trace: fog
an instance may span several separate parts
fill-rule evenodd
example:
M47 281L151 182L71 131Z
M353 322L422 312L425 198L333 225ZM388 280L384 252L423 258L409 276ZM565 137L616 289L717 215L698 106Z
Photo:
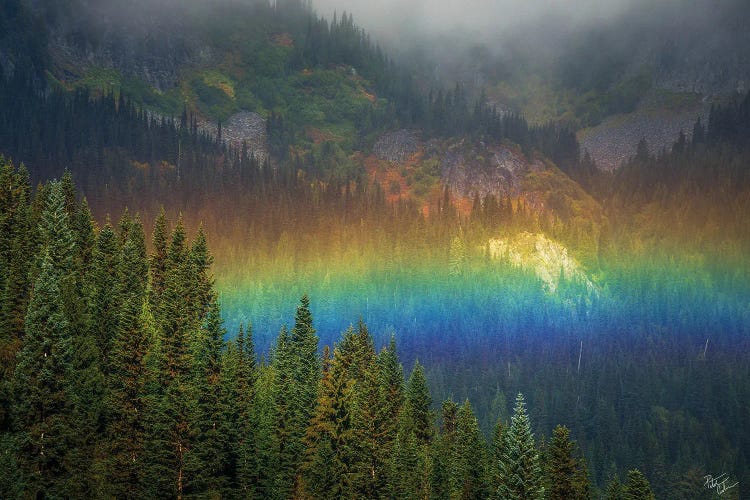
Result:
M588 31L616 27L617 31L639 29L652 35L656 29L664 32L689 29L696 35L724 29L716 17L745 4L746 0L433 0L312 0L313 7L317 13L331 19L335 12L353 14L356 24L369 32L373 38L392 52L398 52L422 45L436 51L446 44L458 43L465 46L482 44L494 51L502 50L503 45L513 44L530 45L543 50L553 50ZM156 23L169 25L180 23L186 12L251 4L259 0L131 0L124 2L117 0L26 0L32 5L43 5L62 17L82 15L85 20L94 24L108 24L139 28ZM294 0L260 0L274 3Z
M487 83L512 80L513 75L533 76L545 81L560 80L585 90L595 84L606 86L622 74L632 74L647 66L657 68L657 77L688 81L704 75L720 80L725 73L750 74L750 60L744 49L750 42L750 3L746 0L464 0L312 0L314 11L330 19L345 12L396 60L409 65L420 75L450 84L457 81L480 88ZM158 33L161 40L188 38L194 31L194 23L231 16L234 10L262 0L49 0L26 0L33 5L42 6L62 19L63 31L88 26L105 41L116 31L134 40ZM694 68L681 76L676 73L683 67ZM269 0L278 3L304 0Z
M606 22L630 7L638 0L469 0L465 1L425 0L383 0L377 1L355 0L316 0L313 5L322 14L330 16L335 12L341 13L345 11L353 14L356 22L363 27L385 39L409 37L409 32L424 35L446 34L459 32L475 41L487 42L507 33L513 33L520 27L538 25L540 21L553 21L574 29L586 24Z

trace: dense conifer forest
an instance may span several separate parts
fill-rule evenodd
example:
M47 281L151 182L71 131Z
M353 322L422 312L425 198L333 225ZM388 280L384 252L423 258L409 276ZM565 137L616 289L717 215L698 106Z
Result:
M498 418L489 444L481 432L471 402L444 401L437 416L423 368L417 360L406 379L394 338L378 350L363 321L345 331L333 348L325 346L321 357L308 296L302 296L291 328L283 327L270 354L259 359L255 350L251 325L242 326L232 340L227 340L211 272L212 259L202 229L190 241L180 219L171 230L163 213L155 221L149 252L140 216L126 216L97 228L85 200L79 201L70 175L31 190L27 171L3 160L0 178L3 205L2 240L3 259L1 428L2 496L142 498L198 497L257 498L593 498L587 464L565 426L557 426L549 439L535 439L522 394L517 396L511 419ZM613 479L607 498L654 498L646 479L635 469L622 482Z

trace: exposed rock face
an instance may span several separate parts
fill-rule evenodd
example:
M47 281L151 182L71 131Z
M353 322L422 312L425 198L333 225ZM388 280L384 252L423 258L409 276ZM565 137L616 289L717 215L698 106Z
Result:
M266 120L260 115L254 112L240 112L231 116L227 122L222 131L224 139L229 143L240 148L244 140L247 145L248 153L254 155L260 162L265 160L267 153Z
M87 45L80 47L75 46L63 35L58 35L50 41L50 50L57 64L56 73L63 79L77 76L91 67L101 67L114 69L120 72L124 77L142 80L159 91L164 92L176 87L179 81L179 72L184 65L197 64L211 59L212 51L208 47L188 49L184 46L167 46L162 54L144 55L145 48L143 44L134 40L123 40L122 44L94 47ZM70 68L74 68L75 75L70 72Z
M267 155L267 137L266 120L259 113L243 111L231 116L224 125L222 123L222 138L227 144L241 149L243 141L246 143L248 153L255 156L260 162L264 161ZM217 124L213 123L205 123L200 125L213 134L217 134L218 130Z
M541 161L535 160L530 162L519 152L502 145L489 145L483 142L469 145L462 141L451 146L443 154L436 150L427 152L432 155L439 155L442 175L444 181L454 193L467 197L494 195L514 195L519 193L522 178L530 171L543 170L544 166Z
M100 0L91 3L81 0L71 0L65 8L50 0L36 0L29 3L33 10L48 20L47 27L49 31L48 47L54 62L54 74L63 79L79 76L91 67L109 68L119 71L123 77L142 80L160 91L170 90L178 84L180 72L185 66L209 62L214 56L213 52L189 27L187 14L188 7L176 0L162 0L155 2L148 0L131 0L127 2L118 2L114 0Z
M596 287L587 277L582 267L568 252L567 248L541 234L533 234L526 231L507 239L489 239L487 246L490 258L507 262L516 267L531 271L543 282L548 292L553 293L557 291L561 275L564 279L583 283L590 292L596 292Z
M393 132L386 133L377 140L373 147L373 152L378 159L394 162L404 162L421 148L421 145L416 131L403 129Z
M418 131L402 129L394 132L386 133L378 139L373 147L373 153L380 160L403 164L409 160L416 154L422 152L421 161L432 162L439 171L443 182L456 195L467 198L472 198L477 195L483 198L489 195L518 195L522 189L522 180L529 172L544 170L545 166L542 161L535 159L530 161L518 150L502 145L482 142L472 143L464 139L451 141L432 139L424 143L420 141Z
M701 117L704 127L707 122L709 105L705 102L679 111L662 110L658 111L639 111L626 115L617 115L607 118L600 124L579 134L581 152L587 151L599 167L605 170L613 170L619 168L623 162L635 156L638 142L645 137L651 154L657 154L663 149L670 151L681 129L689 141L697 118Z

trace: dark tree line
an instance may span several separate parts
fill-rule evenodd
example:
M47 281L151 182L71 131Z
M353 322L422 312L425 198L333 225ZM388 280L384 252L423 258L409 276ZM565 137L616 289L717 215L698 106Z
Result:
M738 102L712 107L707 125L698 119L694 125L690 140L681 132L671 151L650 152L646 139L640 140L636 155L615 173L604 194L611 225L618 228L620 238L625 237L624 232L639 232L631 223L638 218L652 217L652 229L672 249L680 247L698 249L712 255L720 246L731 253L725 259L735 259L750 247L750 235L745 219L748 209L748 193L750 189L750 178L748 140L750 132L750 92ZM736 270L746 269L745 265L737 264Z

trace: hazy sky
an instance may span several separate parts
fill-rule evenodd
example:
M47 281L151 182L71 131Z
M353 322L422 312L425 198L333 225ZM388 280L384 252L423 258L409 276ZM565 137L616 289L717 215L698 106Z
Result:
M458 30L468 31L482 40L494 39L505 31L512 31L520 26L540 20L555 20L571 28L591 22L599 22L610 19L635 2L634 0L429 0L314 0L314 5L320 14L331 15L335 9L339 14L344 11L354 14L355 22L366 29L381 36L402 33L405 28L419 32L433 34L451 32Z

